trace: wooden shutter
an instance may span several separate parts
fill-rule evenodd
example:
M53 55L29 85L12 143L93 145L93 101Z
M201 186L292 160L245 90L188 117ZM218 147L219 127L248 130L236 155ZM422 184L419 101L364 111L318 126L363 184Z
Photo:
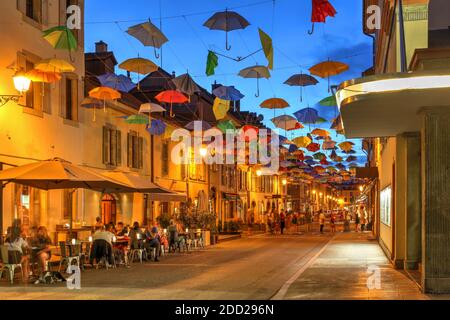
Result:
M111 151L110 158L110 164L114 166L116 166L117 156L117 140L116 131L112 129L109 129L110 145L110 153Z
M138 137L138 168L141 169L143 168L143 153L144 141L143 137Z
M78 92L79 92L78 88L79 84L78 77L75 77L71 79L71 87L72 93L71 91L72 97L72 109L71 107L72 112L71 119L75 121L78 121Z
M103 161L104 164L109 164L109 153L110 147L109 134L109 130L105 125L103 128L103 143L102 147Z
M133 157L133 137L129 132L127 135L127 165L128 167L132 167L133 161L132 163Z
M121 132L120 130L116 130L115 132L116 136L116 153L117 151L116 158L116 162L117 166L121 166L122 164L122 151L121 136Z

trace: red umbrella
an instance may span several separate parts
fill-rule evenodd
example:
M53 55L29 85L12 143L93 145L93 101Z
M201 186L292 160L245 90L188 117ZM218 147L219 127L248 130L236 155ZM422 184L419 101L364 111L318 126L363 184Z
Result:
M175 117L172 106L173 106L173 103L184 103L188 102L188 98L185 95L178 91L174 90L167 90L160 93L155 97L159 102L170 103L170 115L171 117Z
M314 25L316 22L321 23L325 23L328 16L334 17L337 12L334 7L330 4L328 0L312 0L312 16L311 20L312 24L312 30L307 32L312 35L314 31Z
M259 133L259 128L256 127L251 125L244 125L241 129L241 133L242 137L244 137L246 142L249 142L250 140L254 140L255 137L257 140L257 137ZM253 137L253 132L255 132L256 138L254 135Z
M311 152L315 152L319 150L320 150L320 145L317 143L312 143L308 145L306 149Z

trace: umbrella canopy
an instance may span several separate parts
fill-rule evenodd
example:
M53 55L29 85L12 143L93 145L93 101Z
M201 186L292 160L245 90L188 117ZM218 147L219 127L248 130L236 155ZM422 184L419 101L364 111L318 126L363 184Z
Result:
M171 80L175 85L177 89L178 90L190 96L194 94L194 93L201 92L200 88L188 73L186 73L175 78Z
M219 120L225 118L230 108L230 101L226 100L223 100L219 98L215 98L213 107L213 111L216 119Z
M344 130L341 116L340 113L333 121L331 126L330 129L336 130L337 133L341 133Z
M347 64L335 61L329 61L329 60L315 65L309 69L310 73L325 79L328 79L328 91L330 91L330 77L333 76L337 75L348 70L350 68Z
M313 135L315 135L321 137L327 137L331 134L329 132L323 129L315 128L317 129L315 129L310 133Z
M35 64L34 68L41 71L52 72L62 73L69 72L73 72L75 71L75 67L65 60L63 59L59 59L54 58L50 59L46 59L42 60L36 64Z
M319 116L318 111L312 108L304 108L294 113L294 115L297 119L300 122L309 124L312 123L316 123L319 118Z
M53 48L71 51L75 51L78 46L77 41L73 33L70 29L65 26L57 26L44 31L43 32L43 38L49 42Z
M99 109L103 107L103 102L100 100L95 98L87 97L86 98L85 97L81 103L81 106L88 109Z
M293 141L297 147L302 148L306 148L310 143L311 145L312 140L309 138L305 136L301 136L303 137L298 137L293 139Z
M244 98L245 96L238 90L233 86L221 86L215 89L214 89L212 93L217 97L223 100L234 101L238 101Z
M165 112L166 110L166 109L159 105L155 103L145 103L140 106L139 113L148 113L161 112Z
M352 162L357 161L357 157L355 156L350 156L344 161L348 162Z
M159 56L156 52L156 49L161 47L164 43L169 42L167 38L150 20L147 22L135 25L131 27L127 30L127 33L139 40L144 46L154 47L155 52L155 56L158 60Z
M138 57L139 58L135 58L129 59L123 62L119 65L119 69L120 68L127 71L132 72L139 74L144 75L157 71L159 68L156 64L151 61L150 60Z
M307 32L312 35L314 31L314 24L317 23L324 23L326 22L326 18L330 16L334 17L337 12L336 11L334 7L330 4L328 0L312 0L312 14L311 18L312 26L312 30Z
M323 142L322 147L323 150L334 150L337 142L335 141L329 140L327 140Z
M238 75L244 78L256 78L257 80L257 93L254 97L259 97L259 79L261 78L265 78L267 79L271 77L270 72L268 68L264 66L260 66L256 65L256 66L249 67L241 70Z
M325 154L320 152L316 153L313 156L313 158L320 161L327 158Z
M125 117L125 122L129 124L149 124L149 120L147 116L144 116L139 114L137 115L131 115L126 118Z
M108 87L96 87L89 92L89 97L105 101L106 100L113 100L120 99L122 95L118 91Z
M337 106L337 103L336 98L334 95L323 99L318 103L321 106L325 106L332 107Z
M223 120L218 122L217 127L220 130L224 133L225 133L229 130L233 130L231 131L235 132L236 128L232 121L230 120Z
M307 150L311 152L315 152L319 150L320 150L320 145L316 143L313 143L309 144L306 148Z
M258 136L259 130L260 129L256 127L251 125L244 125L240 130L240 134L243 138L244 136L245 141L248 142L252 140L258 139L257 134Z
M159 102L170 103L170 116L175 118L175 114L173 112L173 103L184 103L188 102L188 98L185 95L178 91L174 90L167 90L160 93L155 97Z
M287 80L283 83L292 86L296 86L300 87L300 100L302 103L302 88L305 87L313 85L317 85L319 83L317 79L310 75L304 74L294 74Z
M146 128L146 129L151 135L155 135L158 136L164 134L167 126L162 120L156 119L152 119L151 121L151 125Z
M124 192L134 192L133 188L116 180L104 177L92 170L87 168L75 165L67 161L57 158L48 160L38 162L0 171L0 181L14 182L32 187L46 190L57 189L64 189L81 188L90 189L103 192L109 191Z
M240 29L244 29L251 24L242 16L235 12L227 10L223 12L217 12L206 21L203 25L208 28L212 30L220 30L225 31L226 35L226 47L225 45L227 51L231 49L231 46L228 46L228 32Z
M36 69L34 69L26 73L26 77L32 81L34 82L51 83L58 81L62 78L61 74L57 72L49 71L44 71Z
M285 100L281 98L270 98L272 99L268 99L262 102L260 105L262 108L271 109L283 109L289 107L289 103Z
M127 92L128 92L135 88L137 86L131 80L131 79L123 75L117 75L113 73L108 73L103 75L97 76L97 77L101 84L101 86L108 87L118 91Z
M208 122L204 121L200 121L196 120L198 121L192 121L188 123L185 127L188 130L193 130L197 127L201 128L201 130L205 131L211 129L212 127Z
M294 117L287 115L282 115L284 116L279 116L271 120L277 128L279 128L285 130L299 129L299 123Z
M343 142L338 145L340 149L346 152L347 152L353 149L353 145L355 144L349 141L345 141L347 142Z

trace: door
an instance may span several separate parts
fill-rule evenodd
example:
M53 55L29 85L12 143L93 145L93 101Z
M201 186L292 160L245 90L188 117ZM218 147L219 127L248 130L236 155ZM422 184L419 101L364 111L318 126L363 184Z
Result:
M105 194L102 199L102 221L104 224L108 224L112 222L114 224L116 224L116 216L117 212L116 201L114 197L108 194Z

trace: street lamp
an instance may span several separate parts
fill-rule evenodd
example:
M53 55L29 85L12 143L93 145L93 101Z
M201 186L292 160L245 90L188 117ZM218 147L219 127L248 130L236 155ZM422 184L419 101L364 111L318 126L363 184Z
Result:
M364 187L362 185L359 187L359 189L362 193L364 189Z
M13 80L15 88L20 94L18 95L0 95L0 107L5 105L6 104L11 101L18 103L23 94L29 90L31 84L31 80L25 76L27 75L22 71L17 71L13 77Z
M200 155L203 159L204 158L206 157L208 152L207 148L203 147L201 148L200 149Z
M256 174L258 177L262 176L262 171L261 170L257 170L256 173Z
M287 185L287 181L288 183L287 179L283 179L282 182L282 183L284 186Z

